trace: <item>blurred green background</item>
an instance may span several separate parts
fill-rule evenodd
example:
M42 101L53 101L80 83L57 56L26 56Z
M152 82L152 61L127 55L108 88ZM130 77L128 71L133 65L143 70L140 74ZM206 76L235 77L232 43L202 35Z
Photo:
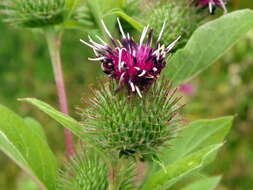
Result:
M184 115L186 118L187 122L197 119L204 118L212 118L227 115L236 115L234 126L227 139L226 143L215 162L208 170L213 174L223 174L223 179L219 189L222 190L253 190L253 125L253 43L253 31L241 40L215 64L191 82L195 92L191 95L184 95L187 104ZM63 133L61 128L56 127L57 124L31 106L17 101L17 98L24 97L35 97L43 100L56 107L58 106L51 66L45 41L43 35L38 35L28 30L22 30L11 28L7 24L0 22L0 103L5 105L24 116L32 116L41 122L45 128L51 147L60 159L63 159L64 152ZM80 106L82 97L89 98L89 87L96 84L97 79L103 76L99 64L87 61L87 57L91 54L90 50L83 46L78 40L86 36L85 32L75 32L71 31L64 34L62 52L63 66L70 108L72 117L78 117L74 108ZM26 177L15 164L10 161L4 154L0 152L0 190L10 190L21 189L26 190L33 189L33 184L28 181L24 187L22 183ZM253 8L253 0L233 0L230 9Z

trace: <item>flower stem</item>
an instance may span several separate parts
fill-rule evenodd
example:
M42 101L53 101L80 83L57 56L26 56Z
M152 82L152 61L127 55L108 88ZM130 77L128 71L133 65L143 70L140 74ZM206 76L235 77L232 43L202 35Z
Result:
M64 82L62 69L61 62L60 52L61 44L61 33L54 30L47 30L46 33L46 37L50 55L51 61L53 67L54 75L57 91L59 102L61 112L67 115L69 115L67 98L66 95ZM66 154L69 158L70 157L74 155L74 146L72 133L68 129L64 129L65 142L66 148Z

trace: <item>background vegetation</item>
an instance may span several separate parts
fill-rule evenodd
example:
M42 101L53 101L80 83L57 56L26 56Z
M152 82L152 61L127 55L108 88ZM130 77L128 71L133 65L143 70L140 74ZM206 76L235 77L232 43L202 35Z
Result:
M185 110L186 122L199 118L212 118L225 115L236 114L236 121L226 143L215 162L209 170L216 174L224 173L222 184L219 188L224 190L228 189L235 190L249 190L253 189L253 164L252 160L253 156L253 141L252 137L253 131L252 125L253 119L253 77L252 73L253 69L253 30L213 66L207 70L192 82L194 90L193 95L184 95L185 99L188 103ZM17 102L17 98L30 96L41 99L52 105L57 106L57 102L54 84L54 79L51 70L51 66L47 49L43 36L36 35L29 31L13 29L0 21L0 103L5 105L18 113L35 117L45 126L50 145L59 157L63 157L64 152L63 133L60 127L53 127L57 124L31 106ZM96 85L97 79L103 75L100 69L100 65L93 62L88 62L87 59L91 52L78 41L87 35L83 32L75 32L71 31L66 33L64 37L62 52L67 91L69 99L69 105L76 105L70 108L71 115L78 117L75 113L75 107L81 104L81 96L89 97L89 85ZM0 153L0 190L8 190L21 189L28 190L33 187L33 183L22 179L26 178L16 165L9 160L4 154ZM253 8L253 4L252 0L234 0L230 9ZM24 187L23 181L27 182Z

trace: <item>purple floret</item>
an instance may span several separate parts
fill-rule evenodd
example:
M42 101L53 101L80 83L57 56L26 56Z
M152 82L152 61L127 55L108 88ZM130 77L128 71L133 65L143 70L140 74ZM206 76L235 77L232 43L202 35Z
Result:
M118 91L124 87L127 87L131 92L136 93L142 98L142 91L149 87L159 76L162 70L166 64L166 57L167 55L175 45L179 38L169 45L167 46L159 44L165 28L165 22L159 36L153 48L152 46L153 34L153 30L146 26L143 31L139 43L135 42L133 38L129 34L125 34L121 25L119 18L118 20L119 28L121 32L122 38L120 41L114 39L108 30L103 21L102 22L106 32L111 40L113 45L111 46L101 39L100 37L96 36L101 43L101 45L89 37L89 43L80 40L88 46L92 48L97 58L90 58L90 60L95 61L101 61L101 67L104 73L105 73L110 77L116 79L119 83Z

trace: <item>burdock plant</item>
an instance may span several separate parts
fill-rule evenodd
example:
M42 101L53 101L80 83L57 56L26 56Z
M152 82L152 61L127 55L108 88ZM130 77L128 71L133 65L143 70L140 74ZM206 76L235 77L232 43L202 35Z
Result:
M175 137L175 132L178 126L178 114L181 107L178 102L180 98L175 97L175 90L170 89L170 83L166 80L157 81L162 71L166 64L166 57L179 39L179 37L169 45L161 45L161 39L166 27L165 22L157 40L153 45L153 30L148 26L144 27L140 40L137 43L130 35L125 33L118 18L118 23L122 38L121 40L114 39L102 20L105 31L108 35L112 45L107 44L104 40L97 36L98 42L89 37L89 42L81 41L85 44L93 49L96 57L89 59L95 61L101 61L101 67L104 73L112 79L106 83L101 83L100 88L94 91L94 97L87 102L88 107L82 110L83 124L87 128L83 132L88 139L87 141L108 156L113 154L114 158L110 162L111 171L115 174L108 181L110 189L117 189L119 173L116 172L122 159L132 157L135 161L159 160L159 150L163 147L169 146L169 141Z
M104 22L99 23L109 38L103 38L98 36L88 37L88 41L80 40L86 45L90 47L94 52L95 57L89 60L100 62L102 71L107 75L109 79L102 79L99 86L92 89L93 96L88 99L83 97L85 105L77 110L82 118L78 121L43 102L33 98L21 99L34 105L74 133L80 139L80 146L76 150L77 154L67 160L63 166L59 167L53 154L38 123L32 119L23 119L5 107L0 105L0 148L31 176L42 190L166 190L171 188L184 190L191 189L213 190L218 184L220 177L203 178L199 181L198 176L207 176L211 175L202 168L213 160L232 124L233 117L229 116L215 119L208 119L185 123L181 122L183 118L180 113L183 103L177 93L176 86L192 77L204 69L224 53L230 46L253 26L247 27L248 22L243 22L249 18L253 18L253 11L245 10L229 14L204 25L197 29L183 50L175 51L175 45L180 41L179 34L167 44L163 42L163 35L169 25L169 21L162 24L162 30L155 35L156 28L145 26L137 42L123 27L118 18L118 29L121 35L121 39L115 39ZM136 26L138 22L132 18L120 12L121 16ZM177 186L173 186L183 178L185 182ZM191 181L195 182L186 187L180 188ZM238 31L242 28L243 30L239 36ZM220 39L220 34L226 37ZM173 48L175 53L170 57L172 53ZM49 43L52 38L48 38ZM53 43L52 47L58 43ZM188 181L186 177L191 177Z
M44 35L47 42L54 74L58 97L61 112L67 115L69 114L67 97L65 87L60 52L63 32L67 29L97 30L100 26L96 24L96 19L99 19L100 13L96 13L94 9L100 1L87 0L89 1L77 0L2 0L0 3L0 13L2 13L4 21L15 27L22 28L27 28L34 31L38 31ZM68 129L64 129L67 153L68 157L74 154L73 138L71 133ZM118 1L118 6L124 7L127 3ZM107 11L115 7L112 3L111 7L107 6ZM103 13L104 10L99 10Z

